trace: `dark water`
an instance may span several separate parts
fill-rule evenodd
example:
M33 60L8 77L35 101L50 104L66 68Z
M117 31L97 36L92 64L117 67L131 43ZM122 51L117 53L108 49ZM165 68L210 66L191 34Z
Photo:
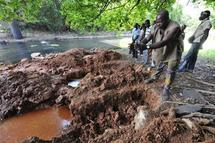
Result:
M24 58L31 58L31 53L34 53L39 52L43 55L51 53L63 52L70 49L75 48L83 48L87 49L96 48L115 48L119 46L118 42L121 38L98 38L88 39L83 39L62 40L37 41L19 42L13 43L9 43L6 45L0 45L0 62L7 64L11 63L15 63L19 61Z
M17 143L21 142L26 139L33 136L37 136L43 139L47 140L59 135L63 128L70 124L72 117L70 113L68 108L64 107L51 107L53 108L44 109L32 112L5 120L4 122L0 123L0 143Z

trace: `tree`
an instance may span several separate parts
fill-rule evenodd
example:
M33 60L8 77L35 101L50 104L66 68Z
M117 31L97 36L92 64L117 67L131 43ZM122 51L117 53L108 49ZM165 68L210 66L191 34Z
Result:
M40 8L42 0L0 0L0 20L6 21L10 23L11 23L10 28L13 35L15 39L21 39L22 37L21 31L19 30L17 20L20 20L28 22L32 21L32 22L37 20L36 17L37 14Z
M215 8L215 1L213 0L203 0L204 4L208 6L210 9L211 7L212 12L211 10L212 24L214 28L215 26L215 14L214 16ZM199 2L203 2L200 0L192 0L193 3Z
M56 32L56 31L60 31L65 27L64 18L61 14L61 1L59 0L44 0L38 14L37 19L38 19L37 23L44 25L48 28L48 30Z
M72 28L82 30L88 29L99 30L122 30L127 29L132 27L134 23L139 22L137 23L141 23L147 18L154 19L157 12L159 10L162 8L167 8L174 4L175 0L84 0L80 1L76 0L63 0L61 7L62 13L65 17L66 23L68 25Z
M29 23L41 23L46 24L49 29L53 29L55 31L59 29L58 26L66 25L75 30L91 30L95 31L102 30L108 31L119 30L127 30L133 27L134 23L141 23L147 19L154 20L157 13L160 9L164 8L168 9L173 12L175 17L179 20L183 20L180 15L181 11L180 6L176 10L171 8L176 0L0 0L0 20L11 22L14 20L23 21ZM215 0L203 0L212 7L215 7ZM201 1L199 0L189 0L192 2Z

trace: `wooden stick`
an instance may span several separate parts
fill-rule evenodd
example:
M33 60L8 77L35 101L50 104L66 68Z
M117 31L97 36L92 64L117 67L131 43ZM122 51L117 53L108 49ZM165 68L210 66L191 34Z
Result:
M207 131L215 135L215 128L204 126L202 128Z
M195 117L204 118L215 119L215 115L209 114L204 114L199 112L195 112L193 113L192 113L188 115L183 116L184 118L188 118Z
M196 81L197 82L207 85L212 86L214 86L215 88L215 84L206 82L198 79L187 77L186 76L187 79Z
M197 91L202 93L211 94L215 95L215 92L211 91L204 90L198 89L194 89Z

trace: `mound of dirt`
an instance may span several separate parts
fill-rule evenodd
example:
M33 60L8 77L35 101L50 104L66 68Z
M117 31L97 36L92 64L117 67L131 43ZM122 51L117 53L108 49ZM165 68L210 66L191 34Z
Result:
M150 76L151 72L145 66L131 62L127 60L122 60L120 54L112 51L86 51L82 49L74 49L64 53L48 55L42 58L29 60L23 60L18 64L0 67L0 117L3 119L19 114L55 104L63 104L69 107L73 118L70 125L64 130L60 136L48 141L45 141L35 137L25 141L25 143L60 143L83 142L90 142L94 143L105 142L129 142L158 143L162 142L169 143L175 143L207 141L214 141L213 127L210 131L193 122L192 128L183 120L183 116L174 110L168 110L170 105L176 105L176 103L167 103L164 105L159 94L159 90L162 86L163 80L162 76L156 83L146 85L143 81ZM139 113L138 109L143 109L141 113L144 118L144 123L144 127L136 129L136 120L135 116ZM81 79L78 87L71 87L67 84L74 79ZM167 109L167 114L162 114L162 111Z

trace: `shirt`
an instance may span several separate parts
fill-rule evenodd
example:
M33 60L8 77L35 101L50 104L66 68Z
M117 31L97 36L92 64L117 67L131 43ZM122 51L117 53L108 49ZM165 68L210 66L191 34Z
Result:
M150 42L154 43L158 42L162 40L162 36L156 36L159 32L160 34L160 30L156 25L155 23L151 28L150 30L152 37L152 41ZM159 48L157 49L153 49L152 52L152 58L154 62L155 60L156 65L159 65L160 61L161 63L162 58L163 48Z
M151 28L148 28L148 26L145 30L145 37L144 38L148 37L149 36L151 32ZM151 44L151 43L151 41L146 44L147 45Z
M209 31L212 27L211 21L207 18L203 20L202 21L197 28L193 35L194 37L193 43L200 43L201 42L203 37L205 33L204 34L205 30L209 29ZM201 44L203 44L202 42Z
M156 57L161 59L158 59L164 62L167 62L173 60L177 60L181 58L181 53L182 55L181 48L180 35L181 33L180 26L177 22L170 20L166 28L166 29L163 30L158 28L155 32L154 36L155 36L154 40L155 43L159 41L162 41L166 36L172 29L176 28L179 30L177 31L176 31L171 40L164 46L155 50L159 51L155 53L159 54L158 55L158 57Z
M133 28L132 33L132 40L137 40L137 37L140 36L140 29L138 28Z

